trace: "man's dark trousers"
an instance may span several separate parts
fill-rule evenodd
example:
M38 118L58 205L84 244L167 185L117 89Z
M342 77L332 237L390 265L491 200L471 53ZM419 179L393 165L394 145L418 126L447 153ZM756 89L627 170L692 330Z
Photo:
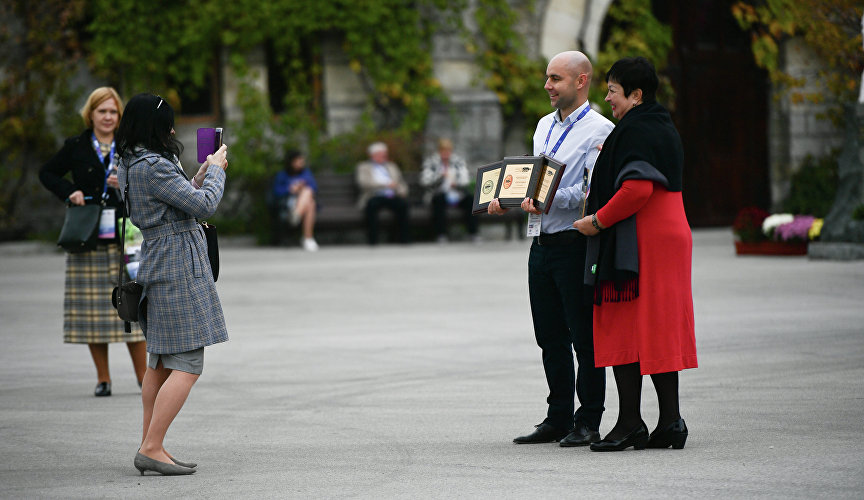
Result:
M575 231L535 237L529 253L529 291L536 341L542 352L543 363L549 389L547 423L565 431L582 423L592 430L598 430L604 408L605 390L605 368L595 368L594 359L591 300L585 297L585 288L583 282L586 247L585 236ZM580 404L574 415L574 385ZM575 348L578 371L574 380L573 352Z
M408 205L406 199L398 196L389 197L385 196L373 196L367 202L365 209L365 215L367 230L367 237L369 245L374 245L378 243L379 235L379 211L383 208L391 210L395 215L399 236L400 243L409 243L408 214Z
M431 200L433 217L433 227L437 236L443 235L447 235L447 212L449 204L446 193L436 193ZM471 195L466 195L461 198L457 205L463 216L463 220L467 230L470 235L476 235L478 231L478 218L472 214L473 199Z

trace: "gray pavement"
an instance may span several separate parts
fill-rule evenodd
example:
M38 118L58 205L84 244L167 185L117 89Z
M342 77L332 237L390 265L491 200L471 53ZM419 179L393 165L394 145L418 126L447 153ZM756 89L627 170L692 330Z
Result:
M802 257L735 257L729 229L695 231L693 280L700 368L681 373L681 409L691 433L685 449L602 454L554 445L512 445L511 440L542 420L545 412L545 382L531 327L527 293L527 241L469 244L323 248L317 255L290 249L227 246L222 251L222 275L218 284L232 341L207 349L204 374L169 432L165 446L179 458L199 462L199 472L189 477L141 477L131 464L140 436L140 398L124 345L110 347L114 396L92 398L95 375L86 347L61 343L64 256L37 244L0 244L0 498L565 498L862 498L864 491L864 323L864 262L811 261ZM606 433L616 421L617 401L612 372L608 369L607 410L600 431ZM658 415L653 389L647 377L643 389L643 417L652 429Z

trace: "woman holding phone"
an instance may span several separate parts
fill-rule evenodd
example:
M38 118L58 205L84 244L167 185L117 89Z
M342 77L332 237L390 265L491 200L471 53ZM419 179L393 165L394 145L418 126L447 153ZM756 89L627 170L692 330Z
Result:
M152 471L165 475L194 474L196 464L178 461L164 449L162 440L203 370L204 347L228 340L222 309L215 287L203 232L196 220L214 215L223 194L227 164L227 146L223 145L202 164L193 179L187 177L179 162L182 145L174 136L174 110L162 97L150 94L138 94L129 101L117 133L117 146L120 157L119 184L122 190L128 185L128 203L131 221L140 229L144 239L137 280L145 289L139 309L140 324L145 335L149 359L142 390L143 416L143 438L133 464L142 473Z

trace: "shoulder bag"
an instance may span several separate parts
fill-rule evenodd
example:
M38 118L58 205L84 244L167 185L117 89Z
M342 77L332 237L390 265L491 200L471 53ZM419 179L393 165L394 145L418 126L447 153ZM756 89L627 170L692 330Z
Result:
M74 205L68 202L63 226L57 244L68 253L79 253L94 250L100 237L100 221L107 197L107 180L113 170L110 161L106 168L102 195L99 204ZM108 238L113 239L116 228L112 229ZM114 225L113 216L108 216L112 219L109 223L110 227Z
M117 309L118 315L123 321L129 323L139 321L138 307L143 293L143 286L135 281L129 281L124 283L125 271L124 273L125 261L125 237L126 219L131 213L131 205L128 194L129 187L128 180L128 171L123 196L125 204L125 209L122 220L119 275L118 280L119 286L115 288L112 293L112 304Z
M218 281L220 262L219 257L218 238L216 228L216 226L209 224L205 221L199 222L203 230L208 250L208 257L210 264L214 282Z
M64 223L57 244L68 253L79 253L93 250L97 246L99 222L101 214L102 204L73 205L69 204L66 209Z

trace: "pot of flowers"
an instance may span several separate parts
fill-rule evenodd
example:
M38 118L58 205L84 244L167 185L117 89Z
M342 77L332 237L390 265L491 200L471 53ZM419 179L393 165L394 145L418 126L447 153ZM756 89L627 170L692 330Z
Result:
M821 231L822 220L809 215L776 214L770 215L763 210L753 207L748 207L740 211L733 225L735 236L736 255L806 255L808 242L817 239Z

